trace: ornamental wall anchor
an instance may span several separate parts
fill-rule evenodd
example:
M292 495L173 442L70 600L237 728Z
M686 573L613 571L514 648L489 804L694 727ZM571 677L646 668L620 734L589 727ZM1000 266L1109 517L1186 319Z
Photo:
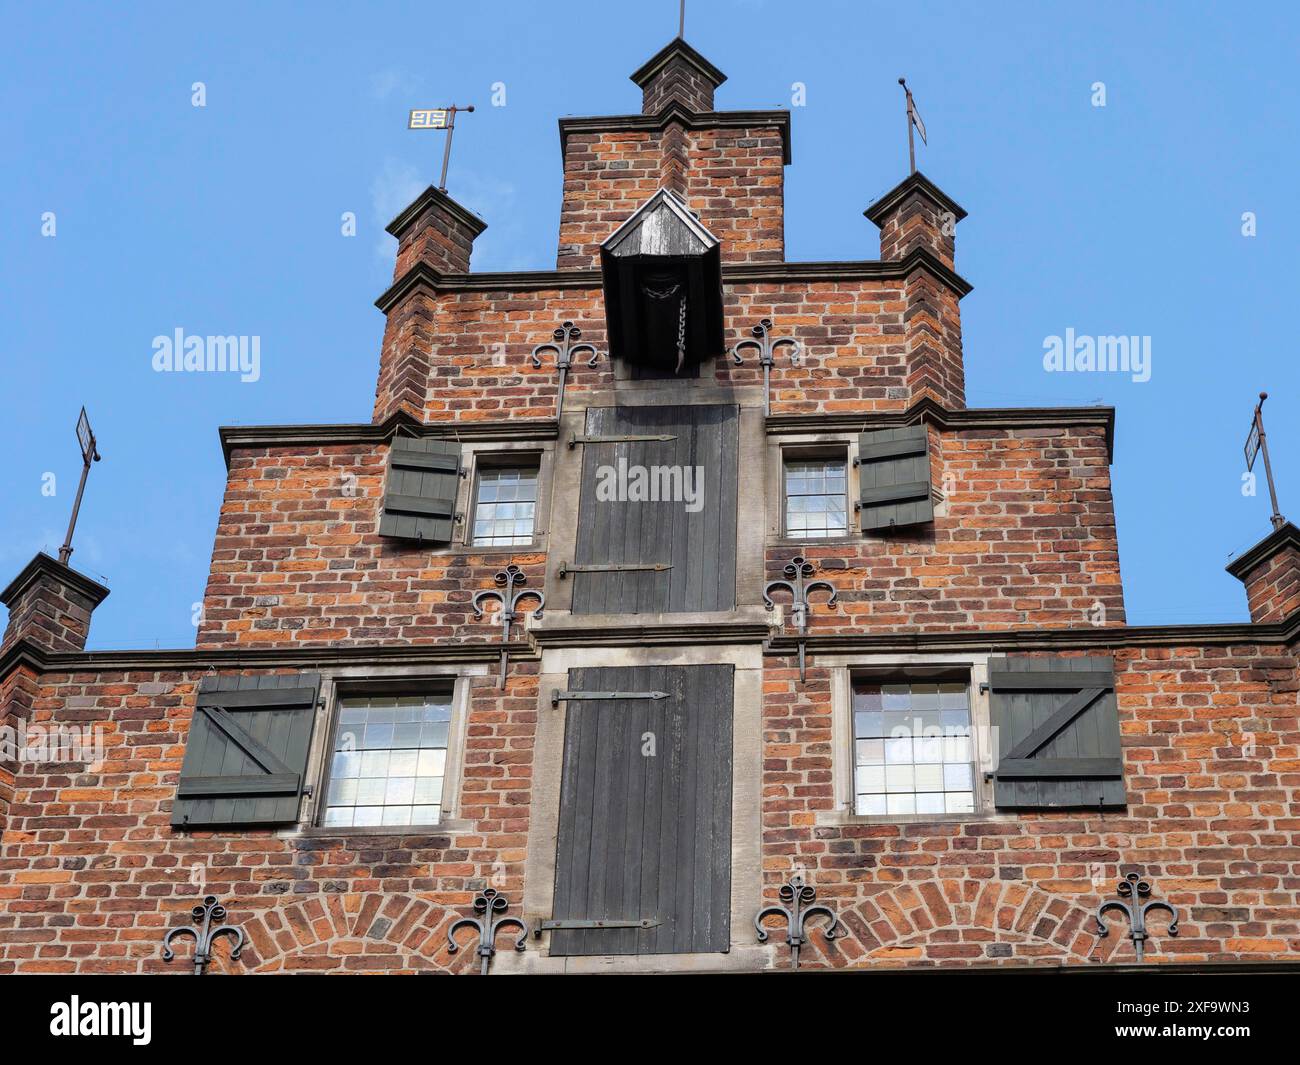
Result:
M212 923L223 921L227 914L226 908L212 895L207 895L201 904L192 908L192 916L196 923L201 922L199 926L189 925L171 929L166 934L163 940L162 959L169 963L175 956L169 944L175 937L188 934L195 938L195 950L193 958L194 975L203 975L212 959L212 947L218 937L225 935L232 936L236 942L230 953L231 960L238 959L245 942L244 932L237 926L223 924L213 928Z
M814 567L803 555L797 555L784 567L783 572L788 579L769 582L764 588L763 597L767 610L774 610L775 604L769 593L780 588L786 588L792 595L792 619L799 635L798 647L800 676L801 681L806 680L806 665L805 642L811 605L809 597L814 590L823 589L831 593L826 605L833 606L838 602L837 591L831 583L821 579L806 583L805 578L812 575Z
M502 627L499 682L501 687L505 688L508 653L512 624L521 618L517 608L520 601L529 597L537 598L538 604L531 614L534 619L542 619L545 602L543 593L528 588L516 593L515 586L527 584L527 576L513 562L494 576L494 582L499 588L482 590L474 595L472 602L475 619L483 618L482 601L489 599L495 599L501 602L501 617L500 622Z
M509 907L509 901L494 889L488 888L473 899L473 909L477 917L463 917L454 922L447 931L449 953L456 953L459 949L453 938L456 931L462 927L472 927L478 930L477 954L481 960L481 975L488 975L491 959L496 954L495 939L499 931L512 925L520 930L513 949L520 952L524 951L529 928L523 920L513 917L497 917Z
M784 344L791 347L790 355L792 364L797 366L802 344L792 338L772 338L770 334L774 322L769 318L763 318L750 330L755 339L740 340L732 349L731 354L736 365L741 365L743 361L740 352L742 348L753 348L758 351L760 365L763 370L765 406L765 416L770 416L770 377L774 361L775 350Z
M553 331L553 340L534 347L530 357L534 367L542 366L541 354L554 351L559 378L556 416L557 424L562 414L566 379L575 355L582 352L590 352L591 356L586 365L595 367L600 353L595 346L587 342L576 343L581 339L581 330L570 321L566 320Z
M1143 901L1151 894L1151 884L1135 872L1131 872L1118 882L1116 892L1122 898L1104 901L1096 910L1096 934L1100 937L1108 936L1109 928L1101 918L1109 910L1115 909L1127 914L1130 922L1129 938L1133 941L1138 964L1143 961L1145 941L1149 938L1146 922L1146 914L1152 910L1164 910L1173 918L1168 928L1169 936L1178 936L1178 914L1170 903L1161 900Z
M822 931L827 941L837 938L836 929L844 927L834 912L825 904L814 904L816 897L815 889L805 884L801 875L794 875L788 883L779 889L778 896L784 905L770 905L760 910L754 920L759 943L766 943L770 932L761 925L766 916L776 915L785 917L787 928L786 942L791 951L792 969L798 970L800 948L807 942L805 923L809 917L821 915L830 918L830 924Z

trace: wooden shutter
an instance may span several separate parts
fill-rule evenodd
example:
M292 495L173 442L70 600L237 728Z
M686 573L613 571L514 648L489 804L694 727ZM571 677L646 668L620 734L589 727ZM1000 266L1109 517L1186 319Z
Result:
M204 677L197 696L172 814L172 825L181 827L242 826L284 824L297 821L321 678L316 674L291 675Z
M731 610L735 607L738 439L738 408L732 404L595 408L587 411L580 504L574 564L590 568L574 572L573 614L628 614ZM702 474L703 509L688 512L686 501L600 500L597 490L602 470L635 469L698 467ZM665 436L664 440L614 440L625 436ZM604 569L600 567L667 566L663 569Z
M1001 808L1036 809L1067 808L1118 808L1126 806L1113 663L1110 657L1006 657L989 660L991 723L995 726L998 761L995 776L995 805Z
M380 535L434 543L451 543L453 536L457 497L460 482L461 448L458 442L439 439L426 439L395 435L390 446L385 494L379 529Z
M928 432L924 424L864 433L859 436L859 501L860 527L864 531L917 524L933 520Z
M567 703L553 914L555 919L658 922L647 928L556 929L550 933L551 955L651 954L728 951L730 942L733 680L731 665L681 667L604 667L571 670L568 680L573 691L666 691L669 699L572 701ZM646 753L647 734L654 739L653 753Z

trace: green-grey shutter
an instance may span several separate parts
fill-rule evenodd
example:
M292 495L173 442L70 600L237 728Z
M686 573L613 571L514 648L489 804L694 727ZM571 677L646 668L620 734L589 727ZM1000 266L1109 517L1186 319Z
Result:
M1111 657L1046 657L1000 657L989 661L990 710L998 757L995 773L995 805L1000 808L1029 809L1078 808L1123 808L1126 804L1113 664Z
M859 506L860 526L863 531L918 524L933 520L928 432L923 424L864 433L859 436Z
M632 614L731 610L735 607L738 450L738 408L733 405L655 405L588 409L586 421L581 490L574 564L572 610L574 614ZM668 468L684 479L687 467L701 474L693 485L702 495L696 508L684 500L601 499L600 484L614 485L620 470ZM663 437L667 439L618 439L624 437Z
M570 670L570 689L589 692L667 692L670 698L567 701L553 908L554 920L651 921L652 926L558 929L549 933L552 956L724 952L729 950L732 828L733 672L731 665L675 667L596 667Z
M395 435L390 446L386 484L379 529L379 535L435 543L450 543L453 535L461 465L461 448L459 442L429 438L417 438Z
M204 677L198 691L172 814L172 825L182 827L245 826L285 824L297 821L320 684L319 674Z

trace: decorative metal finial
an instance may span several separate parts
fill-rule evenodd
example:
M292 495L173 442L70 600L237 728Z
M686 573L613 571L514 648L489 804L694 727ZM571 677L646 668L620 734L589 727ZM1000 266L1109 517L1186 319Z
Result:
M838 602L838 592L829 581L821 579L809 582L804 580L814 572L814 566L802 555L797 555L782 569L787 579L769 582L764 588L763 597L767 610L773 610L775 605L770 593L781 588L788 590L792 596L792 618L799 635L799 664L801 681L806 680L806 664L805 643L811 606L809 596L814 590L823 589L831 593L826 605L833 606Z
M495 599L501 603L501 623L502 629L500 659L500 687L505 688L508 652L512 623L520 619L517 610L519 602L531 596L539 601L532 613L533 619L540 619L543 615L545 601L543 592L527 589L516 592L514 587L526 584L527 578L518 565L511 563L493 577L497 588L483 590L475 594L472 601L475 618L480 619L484 616L481 604L484 600Z
M1108 936L1109 928L1101 918L1109 910L1115 909L1127 914L1130 922L1129 938L1134 942L1137 961L1141 964L1144 954L1144 943L1149 937L1146 925L1146 914L1152 910L1165 910L1172 919L1168 929L1169 936L1178 936L1178 916L1174 906L1162 900L1142 901L1150 896L1151 884L1135 872L1130 872L1117 883L1116 892L1122 898L1104 901L1096 910L1096 934L1100 937Z
M162 959L168 963L175 957L170 945L175 937L188 934L195 939L195 950L193 958L194 975L203 975L212 959L212 947L218 937L225 935L232 936L236 942L230 953L231 960L238 959L245 942L245 935L242 929L234 925L222 924L214 928L212 923L223 921L227 915L226 909L214 895L207 895L201 904L192 908L192 916L198 926L188 925L169 930L163 940Z
M496 954L495 941L496 935L504 928L511 926L517 927L520 931L515 943L514 950L524 952L528 931L527 923L516 917L497 917L509 907L509 901L494 889L488 888L473 899L473 909L477 917L463 917L454 922L448 930L448 953L456 953L459 948L453 938L456 931L462 927L472 927L478 930L477 953L481 960L481 975L488 975L491 959Z
M553 331L553 340L534 347L530 357L533 365L539 368L542 364L541 354L545 352L554 352L556 357L556 366L560 375L556 416L557 423L562 415L567 376L574 355L588 350L592 355L587 362L588 366L594 367L598 360L600 353L596 347L588 342L575 343L581 339L581 330L571 321L566 320Z
M741 365L743 361L740 352L742 348L751 347L758 351L760 364L763 370L765 405L765 416L770 416L770 377L774 361L775 350L782 345L791 345L791 363L797 365L801 350L801 344L792 338L772 338L770 334L774 322L769 318L763 318L751 330L754 339L745 339L738 342L732 349L731 354L736 365Z
M830 918L830 924L822 931L827 941L837 938L836 929L844 927L836 915L826 904L814 904L816 897L815 889L805 884L802 875L795 875L777 891L782 905L770 905L760 910L754 920L759 942L764 943L768 940L769 931L761 926L765 917L775 915L785 917L787 929L786 942L791 951L792 968L797 970L799 966L799 950L807 941L805 923L809 917L820 915Z
M76 427L76 431L83 459L83 467L65 540L59 551L58 561L67 566L73 551L72 540L91 463L101 461L101 456L97 447L97 441L90 425L86 411L83 405Z
M1272 507L1271 524L1275 530L1282 528L1286 523L1286 519L1279 512L1278 503L1262 416L1262 405L1268 397L1268 392L1261 392L1253 415L1252 424L1245 447L1245 454L1248 473L1252 470L1256 456L1262 451Z

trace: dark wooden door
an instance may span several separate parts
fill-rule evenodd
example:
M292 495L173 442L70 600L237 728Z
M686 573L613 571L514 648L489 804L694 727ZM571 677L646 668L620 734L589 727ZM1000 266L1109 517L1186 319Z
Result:
M738 408L733 405L592 408L587 415L575 564L589 569L575 571L572 610L575 614L627 614L731 610L735 607L738 438ZM647 471L647 478L659 487L685 483L686 469L692 470L692 486L699 494L698 504L686 499L609 498L601 486L617 482L630 488L637 469ZM600 569L604 567L656 566L664 569ZM669 439L616 440L628 436L657 436Z
M729 947L732 786L733 670L729 665L682 667L608 667L571 670L570 690L592 692L668 691L669 698L571 701L567 706L553 917L558 920L654 921L649 928L558 929L551 932L551 955L581 955L725 952Z

